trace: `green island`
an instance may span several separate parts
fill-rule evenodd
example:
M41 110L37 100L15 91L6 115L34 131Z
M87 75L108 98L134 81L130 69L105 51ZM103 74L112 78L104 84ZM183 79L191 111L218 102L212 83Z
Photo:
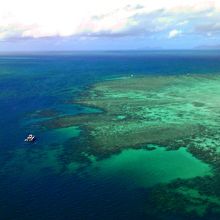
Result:
M104 162L108 172L112 172L122 166L130 166L126 158L136 154L130 150L150 152L145 155L150 160L152 154L153 158L160 158L162 162L168 158L172 163L160 163L164 166L168 166L169 173L164 178L160 177L162 181L156 180L146 187L153 187L146 203L148 215L152 217L159 213L164 216L179 213L183 219L192 216L203 217L211 212L213 216L220 213L220 143L220 75L195 75L165 76L145 76L120 78L108 80L94 84L77 99L72 102L85 106L101 109L101 112L58 117L42 122L41 126L45 129L57 129L77 126L81 129L79 141L75 138L69 139L64 147L62 157L63 163L67 165L76 162L101 163L105 158L113 163L111 167ZM165 152L180 152L173 156L170 154L160 157ZM191 158L187 160L181 160L181 154ZM187 176L186 173L190 173L194 169L198 171ZM189 166L188 169L181 169L181 163L185 167ZM122 160L114 158L122 154ZM176 159L180 154L180 162ZM141 179L141 185L146 184ZM174 167L178 165L174 173ZM138 159L132 162L137 163ZM149 165L142 165L146 168ZM71 142L73 147L69 147ZM157 149L166 149L161 151ZM157 159L157 163L161 162Z

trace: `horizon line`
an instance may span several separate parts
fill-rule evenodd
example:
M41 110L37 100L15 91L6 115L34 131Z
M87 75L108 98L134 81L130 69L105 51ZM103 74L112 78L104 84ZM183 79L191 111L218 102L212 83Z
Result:
M151 52L170 51L220 51L220 48L215 48L217 49L211 48L194 48L190 49L129 49L111 50L107 50L109 49L103 50L26 50L28 51L22 50L24 51L20 50L9 51L11 50L5 51L1 51L0 49L0 54L5 53L46 53L63 52L124 52L128 51Z

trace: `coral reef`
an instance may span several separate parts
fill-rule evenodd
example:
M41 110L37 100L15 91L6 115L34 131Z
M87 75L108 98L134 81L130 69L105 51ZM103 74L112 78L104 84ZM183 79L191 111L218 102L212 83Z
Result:
M186 180L180 179L168 184L161 184L153 187L147 202L147 217L154 219L170 219L171 215L174 219L208 219L207 215L213 219L217 219L220 214L220 196L219 192L220 180L219 172L220 166L220 131L219 126L220 116L220 76L216 75L180 75L182 76L137 77L125 78L107 81L98 83L92 86L78 99L73 102L86 106L93 107L103 110L98 113L82 114L71 116L57 117L53 119L42 122L41 126L47 129L75 126L79 126L83 131L83 136L80 143L77 143L76 139L70 140L64 145L63 155L69 155L63 157L64 163L69 164L73 161L89 161L89 156L93 156L98 160L109 157L113 154L118 153L127 148L144 148L147 150L154 150L154 145L165 147L168 150L176 150L183 147L195 157L210 165L211 166L213 175L195 178ZM71 144L76 146L74 150L70 148ZM161 216L157 217L160 212Z

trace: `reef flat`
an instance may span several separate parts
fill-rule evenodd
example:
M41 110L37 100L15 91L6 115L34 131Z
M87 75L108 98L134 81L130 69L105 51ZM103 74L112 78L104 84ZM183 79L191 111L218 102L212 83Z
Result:
M79 126L86 132L89 142L91 152L97 156L109 154L120 151L126 148L138 148L152 144L161 145L171 149L177 149L180 147L187 147L189 151L201 159L206 161L215 163L217 159L220 134L218 127L220 118L220 90L219 85L220 81L220 77L216 75L210 76L196 75L188 76L183 76L138 77L132 77L107 81L95 84L75 102L79 104L102 109L103 113L93 114L83 114L76 116L59 117L45 122L43 126L49 128L54 128L67 127L75 125ZM208 151L205 157L202 151Z
M219 188L220 182L219 170L220 166L220 84L220 75L182 75L178 76L158 76L118 78L114 80L108 80L94 84L77 99L74 103L102 110L98 113L81 114L72 116L57 117L47 121L42 122L41 126L47 129L62 128L73 126L78 126L81 130L81 137L77 141L74 139L69 140L64 149L63 154L65 159L64 163L69 164L74 161L92 161L91 158L102 159L130 148L137 149L142 149L154 151L159 146L171 151L185 148L187 152L203 162L210 165L212 170L211 175L200 175L196 177L185 179L179 174L178 179L166 184L160 184L153 187L148 199L147 214L149 218L156 218L161 212L161 219L173 217L206 219L206 215L214 218L220 215L220 192ZM119 163L120 168L115 169L120 170L122 165ZM71 148L71 141L74 148ZM113 162L113 168L116 162Z

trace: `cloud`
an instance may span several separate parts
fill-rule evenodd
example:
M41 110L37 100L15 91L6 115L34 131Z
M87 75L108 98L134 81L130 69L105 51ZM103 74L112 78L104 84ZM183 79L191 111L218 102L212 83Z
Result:
M174 38L181 35L182 33L182 31L180 30L173 29L175 30L171 30L168 35L168 37L169 39Z
M218 22L213 23L203 24L195 27L195 31L199 33L210 35L215 34L220 34L220 23Z
M182 32L178 28L180 25L183 32L188 28L187 32L194 32L198 34L209 33L218 33L220 27L217 21L219 20L220 4L220 0L188 0L184 1L180 0L156 0L152 1L140 0L110 0L112 1L104 0L47 0L21 0L17 1L11 0L0 0L0 40L7 40L18 38L24 39L31 38L60 37L78 36L79 37L108 37L141 36L149 36L159 34L162 32L166 33L170 30L168 38L178 37Z
M177 23L177 26L184 26L190 23L189 22L188 20L182 20L184 21L179 21L181 22Z

